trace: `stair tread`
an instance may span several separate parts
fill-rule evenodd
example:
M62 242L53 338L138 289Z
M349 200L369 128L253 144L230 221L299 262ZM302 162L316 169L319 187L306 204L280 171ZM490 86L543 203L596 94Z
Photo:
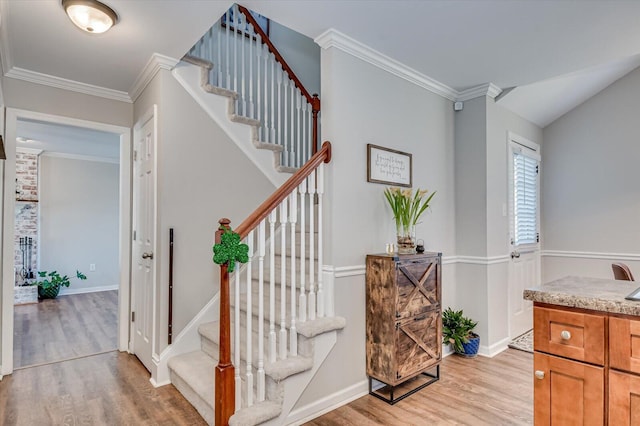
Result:
M176 387L181 393L197 410L209 423L213 421L213 408L215 381L214 368L215 370L215 361L201 350L195 351L175 356L169 359L168 363L168 367L189 389L182 389L182 384L173 379L172 381Z
M168 362L169 368L179 375L204 399L208 401L212 401L214 388L212 384L214 380L214 369L216 362L210 357L200 350L199 350L172 357ZM209 371L211 374L203 374L203 371Z
M235 413L229 420L229 426L251 426L260 424L277 417L282 413L282 403L266 400L242 409Z
M342 317L325 317L296 323L297 332L307 338L311 338L323 333L343 329L346 325L346 319ZM204 323L199 326L198 329L199 334L216 343L219 343L219 321L211 321L213 322ZM265 329L265 337L267 336L268 332L267 326Z

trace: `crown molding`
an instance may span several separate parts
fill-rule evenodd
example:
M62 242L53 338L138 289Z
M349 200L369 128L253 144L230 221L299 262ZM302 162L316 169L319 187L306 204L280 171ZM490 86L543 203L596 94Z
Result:
M130 96L125 92L97 86L79 82L54 76L16 67L12 67L4 76L7 77L17 79L61 89L105 98L130 103L132 103Z
M334 29L328 29L313 40L323 49L336 48L395 75L454 102L457 98L458 92L454 89L407 66L394 59L393 59Z
M129 91L129 96L134 103L160 69L171 71L179 62L178 59L173 58L156 53L153 53L149 60L134 82Z
M499 87L492 83L486 83L481 85L470 88L460 92L458 94L456 101L465 101L473 99L478 97L487 96L494 99L503 91Z
M488 96L494 99L503 91L493 83L487 83L461 91L456 90L399 62L334 29L329 29L314 39L314 42L324 49L336 48L395 75L432 92L454 102L470 100L482 96Z
M13 65L9 40L9 35L7 27L8 18L6 17L7 8L4 1L0 1L0 20L1 18L0 27L0 62L3 75L10 70Z
M52 151L45 151L40 155L47 157L60 158L76 160L106 163L113 164L119 164L120 162L118 158L111 158L107 157L86 155L78 154L67 153Z

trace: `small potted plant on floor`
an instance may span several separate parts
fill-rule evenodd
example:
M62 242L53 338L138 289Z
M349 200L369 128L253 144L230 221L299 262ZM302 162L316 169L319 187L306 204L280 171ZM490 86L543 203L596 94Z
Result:
M469 318L464 316L462 310L456 311L448 308L442 313L443 333L443 344L451 344L455 353L469 357L475 357L478 353L480 338L473 330L477 325L477 321L474 321Z
M59 292L61 286L69 287L70 283L70 278L66 275L62 276L56 271L49 272L45 271L41 271L37 273L39 278L36 283L38 287L38 294L41 299L55 299ZM76 271L76 277L81 280L86 280L87 277L79 271Z

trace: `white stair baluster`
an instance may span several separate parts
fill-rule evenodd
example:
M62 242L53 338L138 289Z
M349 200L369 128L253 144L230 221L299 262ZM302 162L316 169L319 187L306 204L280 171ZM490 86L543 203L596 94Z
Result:
M234 350L235 382L235 407L236 411L241 409L241 403L242 399L241 392L242 387L241 385L240 368L241 356L240 319L240 274L238 269L234 272L235 278L235 294L234 317L234 340L233 344Z
M231 84L230 59L230 41L231 35L230 37L231 20L230 13L227 11L225 14L226 19L225 20L225 47L226 45L225 54L225 61L226 79L226 83L223 87L230 90Z
M253 48L254 45L253 36L254 33L252 24L249 24L249 53L248 57L249 61L249 69L248 78L249 92L248 117L255 118L254 100L253 85L254 78L253 69L253 59L254 61Z
M289 81L287 77L286 73L283 73L283 104L282 109L278 108L282 113L283 120L282 121L282 127L280 128L280 132L285 147L284 156L284 160L283 164L286 166L292 166L289 156L290 149L289 148L289 140L287 132L288 128L288 93Z
M286 148L283 143L282 137L281 126L281 120L282 116L281 109L281 100L282 78L282 70L278 62L276 70L277 94L277 109L273 113L274 117L277 112L277 123L275 129L276 143L283 147L283 150L281 155L281 159L286 158ZM286 162L282 161L280 163L286 166Z
M233 88L232 90L237 93L238 91L238 62L237 58L238 50L238 40L237 23L238 15L240 14L237 5L234 4L233 9L233 23L232 21L233 29ZM235 107L235 113L238 114L238 101L236 98Z
M247 287L246 296L247 294L246 305L246 361L247 405L249 407L253 405L253 384L252 361L252 272L251 274L254 240L254 231L250 231L247 238L246 242L249 248L248 255L250 256L246 266ZM237 265L238 269L241 265Z
M307 114L307 110L308 104L305 97L301 95L302 109L302 132L301 141L303 154L303 158L302 162L304 163L308 160L309 156L307 155L309 151L308 146L308 141L306 140L307 130L307 120L306 122Z
M216 71L217 69L217 76L216 85L222 87L223 87L223 80L222 63L221 59L222 55L222 35L223 33L221 25L222 21L220 21L220 25L217 30L217 53L216 51L217 60L215 66Z
M269 58L271 71L271 93L270 114L271 120L270 124L269 141L271 143L277 143L276 137L275 122L275 86L277 78L275 68L275 58L273 54L269 54Z
M297 340L296 317L296 290L296 234L297 212L297 190L294 189L289 196L289 211L291 234L291 259L290 263L291 267L291 281L290 285L291 293L291 309L290 336L290 352L291 356L297 356Z
M315 275L314 260L315 256L314 215L314 211L315 177L315 170L309 176L307 180L309 199L309 238L310 242L309 265L309 297L308 295L309 313L308 317L311 321L316 319L316 304L315 281Z
M312 135L313 131L313 125L312 108L311 104L306 104L308 105L307 110L307 115L308 129L306 146L310 147L309 148L308 153L308 157L306 157L305 161L307 161L313 154L313 139Z
M318 263L317 307L317 313L320 318L325 317L325 304L323 284L323 220L322 201L324 190L324 164L320 164L317 170L317 189L318 209L317 216L318 224L317 228L318 232Z
M258 129L258 141L262 141L263 129L263 124L261 120L261 70L262 54L263 52L260 35L256 35L257 42L256 51L256 113L256 118L260 123Z
M239 20L238 22L240 34L241 53L241 66L240 79L241 77L240 86L240 96L241 108L238 108L237 114L240 114L247 117L247 109L246 100L247 96L246 89L245 58L245 47L246 43L245 36L246 18L243 13L239 13Z
M296 159L295 139L294 137L295 133L294 128L294 108L296 87L292 80L288 79L289 83L291 96L290 103L290 110L288 114L287 114L290 118L291 125L290 126L289 137L289 141L291 149L290 164L293 167L300 167L299 163Z
M270 363L276 362L277 356L276 334L275 327L275 319L276 315L275 310L275 234L276 212L276 208L269 214L269 224L270 230L269 234L270 244L270 269L269 302L270 309L269 320L269 359Z
M306 225L305 209L306 199L307 184L306 179L303 180L298 189L300 194L300 214L301 224L300 222L301 233L300 240L301 238L300 269L300 285L299 308L299 322L305 322L307 318L307 304L305 284L306 282L306 273L305 269L306 263Z
M264 51L263 55L264 59L264 99L263 103L264 113L264 125L265 131L264 138L263 142L272 143L272 140L270 139L269 122L269 110L268 106L269 100L268 94L269 82L273 80L268 78L269 73L268 70L270 54L266 45L264 45Z
M257 372L258 376L257 381L257 401L260 402L265 400L265 381L264 358L264 268L265 244L265 220L262 220L259 225L258 230L258 243L259 277L259 286L258 291L259 295L258 320L258 361Z
M302 136L301 109L302 102L301 100L302 96L298 88L296 91L296 108L297 130L297 146L298 164L301 165L303 164L302 158L301 143Z
M287 200L285 199L280 205L280 219L281 247L281 274L280 291L281 299L280 332L280 339L279 346L281 359L287 359L287 341L286 318L286 235L287 213Z

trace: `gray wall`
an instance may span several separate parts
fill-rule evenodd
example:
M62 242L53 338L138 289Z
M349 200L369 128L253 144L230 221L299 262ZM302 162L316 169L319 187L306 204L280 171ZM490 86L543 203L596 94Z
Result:
M156 266L158 340L154 351L160 353L167 343L169 228L174 228L174 271L173 332L175 337L184 327L219 290L219 267L212 262L212 245L219 218L230 217L232 227L238 226L275 188L242 152L202 109L168 71L161 70L136 102L134 110L136 122L154 103L158 104L158 205Z
M44 154L40 157L40 249L39 270L44 271L56 270L62 275L66 274L72 277L70 287L61 289L61 294L101 290L107 287L113 289L118 287L119 281L119 165L115 164L66 158L50 157ZM75 278L76 269L87 275L87 280L82 281ZM89 271L90 264L96 264L96 271Z
M269 37L278 50L307 90L312 95L315 93L320 94L320 72L321 68L320 61L320 47L310 38L306 36L281 25L271 19Z
M544 129L545 146L542 152L542 243L545 253L543 260L543 282L566 275L584 275L607 278L613 278L610 265L613 261L620 260L629 264L636 275L640 274L640 168L637 163L640 158L640 121L637 116L640 109L640 69L636 69Z
M346 317L347 327L339 333L336 345L298 402L299 407L354 386L365 386L365 277L362 271L366 254L384 252L385 243L395 241L395 228L391 212L383 196L384 185L366 182L366 144L370 143L413 153L413 186L438 191L431 208L417 228L417 237L424 239L427 250L441 251L446 257L454 254L455 245L454 208L454 155L453 148L454 114L451 102L339 50L332 48L322 51L322 122L325 138L333 143L332 161L328 166L327 192L324 217L328 228L324 263L337 267L347 267L354 271L355 275L335 278L336 315ZM443 304L452 303L453 276L451 264L443 266Z
M6 77L2 79L4 94L5 106L13 108L81 119L131 128L133 107L131 103L107 99L33 83Z
M458 259L456 274L456 304L469 316L479 321L476 331L481 337L482 346L491 353L501 349L509 338L509 318L508 303L509 265L507 256L510 251L509 236L509 217L503 214L503 206L508 208L508 132L512 132L542 145L542 130L538 127L499 105L491 98L484 96L465 102L463 110L456 113L455 121L456 239L457 255L474 259Z

